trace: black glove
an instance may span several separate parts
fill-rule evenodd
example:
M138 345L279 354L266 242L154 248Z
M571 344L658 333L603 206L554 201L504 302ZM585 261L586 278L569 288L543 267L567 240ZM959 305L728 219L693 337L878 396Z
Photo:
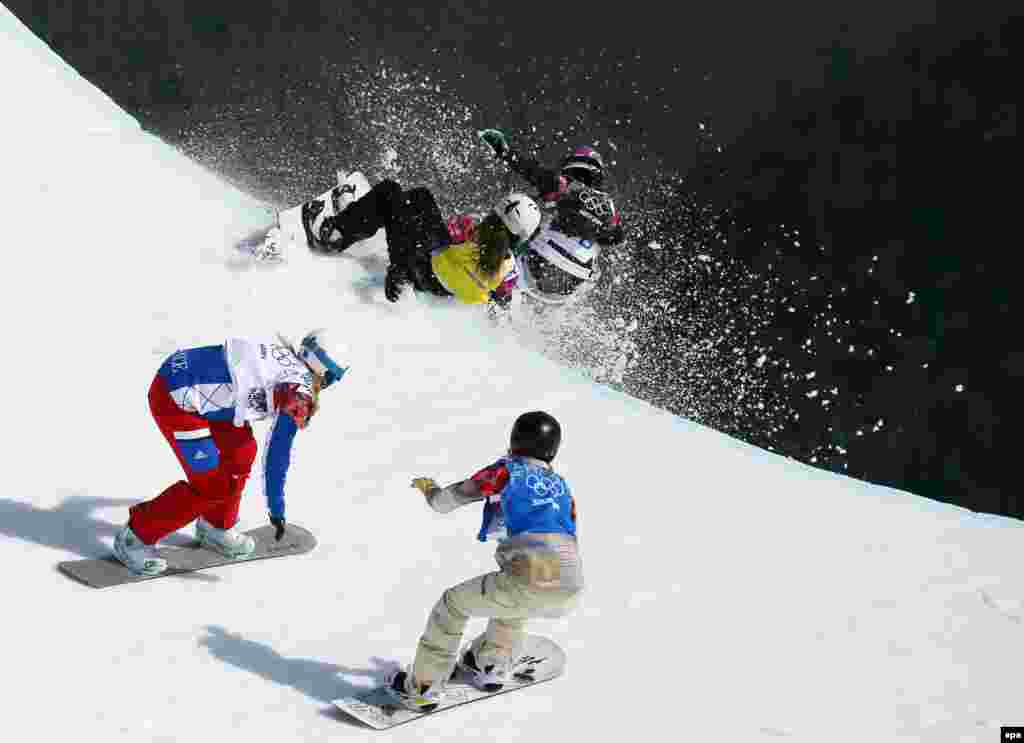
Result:
M405 285L409 281L408 271L400 266L392 264L387 271L385 283L385 295L389 302L397 302Z
M275 528L275 540L280 541L284 536L286 528L286 521L284 517L280 517L270 516L269 521Z
M510 306L512 298L512 292L510 291L500 294L495 291L491 291L489 297L491 302L497 307L504 309Z

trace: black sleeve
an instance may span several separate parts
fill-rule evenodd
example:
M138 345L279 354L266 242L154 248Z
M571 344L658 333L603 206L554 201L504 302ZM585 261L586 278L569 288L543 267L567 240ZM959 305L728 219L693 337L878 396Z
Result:
M619 224L603 227L599 232L597 239L598 243L605 246L613 246L621 244L625 239L625 231L623 226L620 222Z
M555 170L541 166L536 159L523 156L511 148L504 159L513 171L526 180L543 195L559 193L561 182L560 173Z

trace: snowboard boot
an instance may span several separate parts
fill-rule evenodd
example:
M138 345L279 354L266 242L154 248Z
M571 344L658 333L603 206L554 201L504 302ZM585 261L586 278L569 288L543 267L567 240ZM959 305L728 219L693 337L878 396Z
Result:
M165 571L167 567L167 561L159 556L153 546L144 544L127 524L117 533L114 544L114 554L117 559L136 575L155 576Z
M325 251L334 254L342 253L357 243L372 237L380 227L373 220L368 224L363 214L349 216L343 213L355 200L356 187L351 184L340 184L329 193L334 213L324 218L319 226L316 236Z
M355 199L356 186L346 183L341 183L322 196L304 204L301 213L304 231L310 249L319 253L342 253L353 244L372 235L368 234L350 234L349 230L341 228L339 217Z
M491 664L485 665L482 669L478 666L473 649L467 649L460 659L458 666L458 670L466 674L474 687L480 690L493 693L499 691L503 688L506 678L505 668Z
M262 263L282 263L284 259L282 247L283 237L282 232L279 228L275 227L268 231L263 242L253 247L252 254L256 261Z
M318 198L303 204L301 210L301 219L308 247L314 252L326 252L326 246L321 243L317 236L318 232L323 220L318 219L322 214L326 207L326 203Z
M203 545L229 558L235 559L249 556L255 551L256 543L254 538L238 530L237 524L228 529L218 529L201 517L196 520L196 539Z
M355 200L356 186L348 183L342 183L331 190L331 198L333 209L333 216L339 216L347 207L351 203Z
M418 690L411 692L407 689L409 681L409 674L403 670L399 670L388 680L385 688L387 692L400 706L411 711L423 713L433 712L438 706L441 700L441 692L434 689L432 685L426 686L422 685Z

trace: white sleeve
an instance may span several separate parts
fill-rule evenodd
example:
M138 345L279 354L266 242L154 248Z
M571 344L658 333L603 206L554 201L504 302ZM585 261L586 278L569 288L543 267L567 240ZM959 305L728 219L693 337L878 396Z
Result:
M249 381L244 374L239 374L242 350L230 337L224 344L227 364L235 394L235 401L233 423L235 427L243 427L246 422L246 408L250 390Z
M428 499L428 504L436 511L440 513L448 513L462 506L485 500L486 496L466 494L466 485L476 491L475 484L468 480L459 482L433 492Z

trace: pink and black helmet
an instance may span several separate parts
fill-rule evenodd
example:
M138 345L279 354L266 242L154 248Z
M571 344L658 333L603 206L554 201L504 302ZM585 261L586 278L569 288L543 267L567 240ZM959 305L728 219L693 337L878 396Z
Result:
M603 182L605 165L601 156L593 147L582 145L577 147L561 161L561 173L568 178L579 181L589 186L600 187Z

